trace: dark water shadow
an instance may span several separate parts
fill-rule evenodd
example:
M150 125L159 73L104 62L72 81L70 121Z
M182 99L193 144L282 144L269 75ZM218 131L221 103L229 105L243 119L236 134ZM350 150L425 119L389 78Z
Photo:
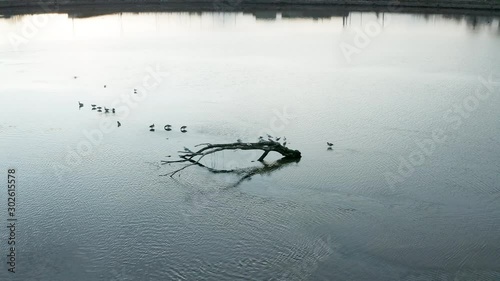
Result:
M341 2L329 4L316 5L304 3L300 4L270 3L253 3L240 0L217 0L215 1L185 3L181 2L157 3L151 2L146 4L130 3L125 2L119 4L92 2L77 4L73 2L56 5L41 5L37 4L9 6L5 4L0 6L0 18L9 18L22 15L53 13L66 14L71 18L84 18L123 13L144 13L179 12L200 15L205 12L224 13L240 13L253 15L256 19L269 21L276 20L278 14L283 18L291 19L298 18L302 19L306 18L318 20L336 17L345 19L349 17L350 13L371 12L382 15L387 13L417 14L427 17L431 15L445 15L451 18L462 18L466 16L478 16L496 18L500 18L500 9L469 9L445 8L437 6L407 7L401 6L377 4L369 5L347 5ZM474 24L474 20L466 20Z

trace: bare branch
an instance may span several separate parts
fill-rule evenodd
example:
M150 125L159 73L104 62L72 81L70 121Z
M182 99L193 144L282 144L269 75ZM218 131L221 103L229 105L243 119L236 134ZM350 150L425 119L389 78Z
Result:
M222 144L215 144L205 143L196 145L195 147L204 146L195 152L187 150L183 151L179 151L180 160L174 160L168 161L162 160L161 164L183 163L188 162L192 163L165 175L170 175L171 177L178 172L188 167L195 165L202 166L215 173L226 172L232 172L243 171L241 170L220 170L207 167L199 162L200 160L207 155L226 150L262 150L265 152L259 157L258 161L262 162L267 155L272 151L276 152L282 155L284 159L300 159L301 155L300 151L290 149L282 145L278 142L269 140L271 141L262 141L255 143L245 143L241 142ZM197 156L199 156L198 160L193 159Z

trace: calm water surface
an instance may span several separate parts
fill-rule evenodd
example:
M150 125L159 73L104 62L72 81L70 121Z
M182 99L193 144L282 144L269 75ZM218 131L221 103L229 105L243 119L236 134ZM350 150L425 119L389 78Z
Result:
M17 168L17 274L6 271L7 230L1 230L1 280L500 280L500 98L500 28L499 19L363 13L320 19L286 17L280 14L270 20L243 13L137 13L74 19L62 14L20 16L0 19L0 169L5 176L8 167ZM174 158L183 147L208 142L254 141L266 133L287 138L289 147L302 151L303 159L235 185L239 176L214 175L194 166L171 178L160 176L180 166L159 165L161 160ZM206 158L204 163L213 167L255 166L259 154L225 153ZM91 104L118 108L115 115L91 111ZM6 224L6 197L1 195L0 219ZM162 129L165 123L175 126L171 133ZM177 129L183 124L189 127L185 135ZM334 142L334 150L327 150L326 141ZM148 125L155 123L158 130L150 133Z

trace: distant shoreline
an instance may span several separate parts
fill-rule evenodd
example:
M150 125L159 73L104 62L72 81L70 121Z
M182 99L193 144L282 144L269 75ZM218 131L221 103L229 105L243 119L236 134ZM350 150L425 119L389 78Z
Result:
M46 1L22 0L0 0L0 16L9 16L25 14L52 13L66 13L72 17L83 17L115 13L130 12L235 12L265 11L298 10L313 11L320 14L341 14L359 11L415 13L434 14L475 15L482 16L500 16L500 0L423 0L419 1L411 0L390 1L382 0L357 0L353 1L347 0L104 0L60 1L50 0Z

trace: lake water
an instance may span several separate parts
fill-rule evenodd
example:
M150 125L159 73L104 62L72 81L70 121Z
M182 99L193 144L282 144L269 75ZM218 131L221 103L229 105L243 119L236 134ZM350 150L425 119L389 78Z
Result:
M7 178L7 169L16 168L16 274L8 273L7 185L1 185L1 280L500 280L500 22L498 18L403 14L351 13L345 17L311 18L282 14L234 13L126 13L74 19L65 14L30 15L0 18L0 171ZM213 174L200 167L189 167L172 177L160 176L173 171L181 165L160 165L160 161L176 159L179 150L202 143L250 142L265 134L286 137L288 147L302 151L302 159L240 182L241 176ZM239 167L258 166L259 153L226 152L206 157L203 163L211 167ZM101 113L91 110L91 104L116 108L116 113ZM164 124L173 124L170 132L163 130ZM178 131L182 124L187 126L188 133ZM326 141L335 143L328 151ZM280 158L270 155L268 163ZM157 131L148 131L154 122Z

